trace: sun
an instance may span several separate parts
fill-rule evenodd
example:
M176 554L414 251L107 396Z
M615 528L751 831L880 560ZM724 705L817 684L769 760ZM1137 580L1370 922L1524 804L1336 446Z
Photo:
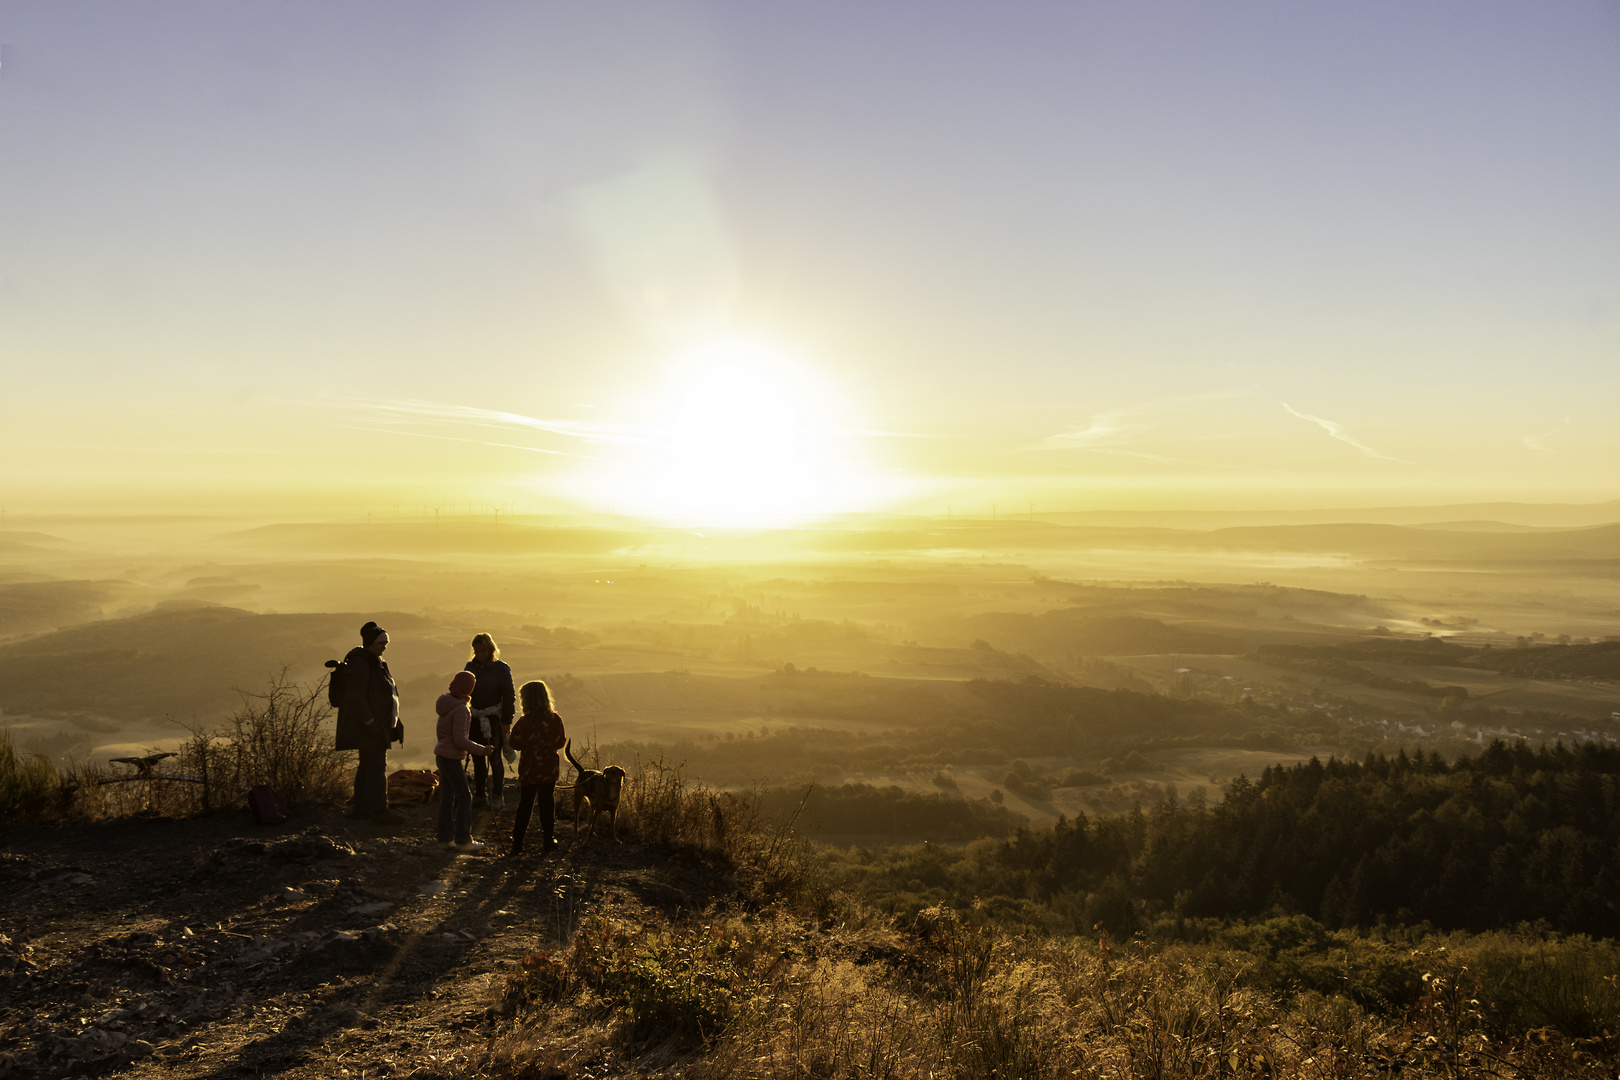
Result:
M749 528L790 526L858 507L866 498L871 478L848 434L847 406L812 369L783 350L746 338L728 336L673 358L661 389L635 404L637 437L592 482L595 500L618 512L679 525Z

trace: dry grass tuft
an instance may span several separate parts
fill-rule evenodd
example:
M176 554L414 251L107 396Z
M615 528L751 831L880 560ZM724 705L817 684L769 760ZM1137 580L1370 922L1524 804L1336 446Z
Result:
M33 755L22 755L17 752L10 729L0 730L0 825L39 820L56 815L58 808L59 786L56 768L48 759Z
M756 908L784 904L793 907L807 905L827 912L845 900L829 886L822 861L794 829L803 805L783 820L770 822L761 813L761 795L713 789L687 780L682 768L660 759L631 763L620 799L618 835L645 844L697 857L725 876L741 897ZM576 755L594 767L598 763L595 745L587 744Z

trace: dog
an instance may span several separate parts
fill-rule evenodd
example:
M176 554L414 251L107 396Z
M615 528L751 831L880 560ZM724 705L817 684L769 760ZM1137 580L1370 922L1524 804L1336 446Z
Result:
M617 812L626 771L617 765L611 765L601 771L585 768L571 754L571 738L564 746L566 758L579 774L573 789L573 807L574 833L577 838L581 804L586 802L590 803L590 824L588 837L593 836L597 817L606 813L610 820L610 835L614 843L619 843L616 833Z

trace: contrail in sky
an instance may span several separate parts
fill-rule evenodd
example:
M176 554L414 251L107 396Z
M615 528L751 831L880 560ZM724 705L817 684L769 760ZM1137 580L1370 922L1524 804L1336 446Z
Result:
M1379 453L1345 433L1341 425L1332 421L1296 410L1286 402L1282 402L1282 407L1293 416L1316 424L1322 428L1333 438L1343 442L1359 450L1363 455L1374 459L1394 462L1409 463L1403 460Z
M1547 445L1542 441L1568 428L1572 422L1567 417L1562 424L1552 430L1539 434L1522 436L1522 441L1527 448L1540 453L1549 454L1557 453L1555 449Z

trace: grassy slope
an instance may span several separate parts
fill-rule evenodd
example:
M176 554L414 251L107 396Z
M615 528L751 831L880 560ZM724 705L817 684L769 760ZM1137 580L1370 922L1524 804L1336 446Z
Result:
M431 843L431 808L418 809L401 832L385 835L318 810L270 831L233 816L11 830L0 844L0 913L16 931L0 940L11 978L0 993L0 1059L10 1075L218 1076L230 1071L298 1078L352 1074L430 1077L789 1076L1200 1076L1215 1068L1272 1075L1479 1074L1579 1075L1616 1065L1614 988L1604 979L1620 958L1611 944L1506 934L1446 938L1331 934L1307 920L1270 920L1197 946L1002 934L978 908L963 918L937 908L898 924L837 889L789 838L708 793L644 774L625 805L624 846L566 838L558 858L515 863L450 856ZM509 812L481 818L477 831L494 841L508 828Z

